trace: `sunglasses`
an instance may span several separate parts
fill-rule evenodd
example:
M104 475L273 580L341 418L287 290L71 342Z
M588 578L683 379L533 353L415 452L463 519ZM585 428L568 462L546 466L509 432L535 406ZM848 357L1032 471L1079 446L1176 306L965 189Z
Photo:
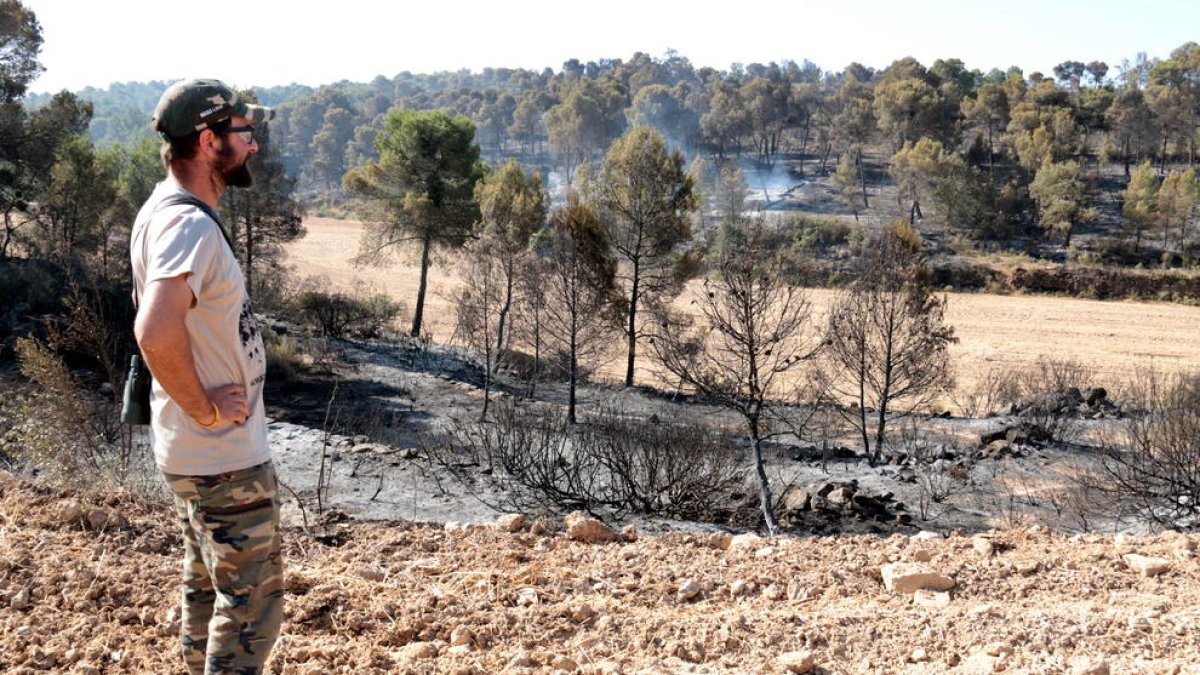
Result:
M225 133L240 134L244 142L248 145L253 142L253 126L247 125L236 127L232 126L227 129Z

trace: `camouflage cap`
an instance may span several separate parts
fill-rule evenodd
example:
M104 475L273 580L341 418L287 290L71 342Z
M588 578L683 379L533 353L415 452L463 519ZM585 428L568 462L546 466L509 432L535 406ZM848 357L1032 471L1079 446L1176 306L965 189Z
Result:
M157 105L151 123L152 128L168 138L178 138L198 132L226 119L236 116L246 118L253 124L270 120L275 114L272 108L247 103L241 99L235 91L220 81L211 79L189 79L175 83L164 92Z

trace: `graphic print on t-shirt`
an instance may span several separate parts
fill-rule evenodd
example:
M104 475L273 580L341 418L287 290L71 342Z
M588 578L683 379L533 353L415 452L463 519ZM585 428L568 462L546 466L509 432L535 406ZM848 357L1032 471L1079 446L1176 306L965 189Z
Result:
M260 336L260 327L248 297L243 302L239 320L239 330L243 348L249 361L253 362L263 359L265 355L261 354L262 343Z

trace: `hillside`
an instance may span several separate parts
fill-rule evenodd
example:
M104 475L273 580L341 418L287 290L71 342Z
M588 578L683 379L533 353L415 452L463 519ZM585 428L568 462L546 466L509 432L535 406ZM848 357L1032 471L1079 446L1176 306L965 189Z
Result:
M1068 537L1038 528L948 538L898 535L759 539L718 534L672 534L608 543L573 540L556 522L500 526L457 529L410 523L329 523L310 531L286 530L288 603L283 636L272 658L273 673L482 673L515 672L642 673L993 673L1200 673L1200 566L1195 557L1200 535L1167 534L1142 538L1089 534ZM169 508L113 497L96 502L71 494L48 491L4 474L0 479L0 666L6 673L182 673L173 638L180 544ZM955 583L949 594L888 591L881 579L885 564L918 561ZM805 670L802 654L810 654L817 669ZM1162 559L1147 567L1134 554Z

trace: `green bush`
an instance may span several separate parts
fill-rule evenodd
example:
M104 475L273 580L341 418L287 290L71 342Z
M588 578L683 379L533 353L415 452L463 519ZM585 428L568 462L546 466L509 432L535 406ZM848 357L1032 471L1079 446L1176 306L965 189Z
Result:
M296 304L304 321L314 327L324 335L334 337L353 337L367 339L377 337L390 328L405 309L403 303L393 301L385 294L351 294L308 290L298 294Z
M782 236L790 240L792 245L811 252L824 252L842 246L851 244L858 227L842 219L799 214L790 216L781 232Z

